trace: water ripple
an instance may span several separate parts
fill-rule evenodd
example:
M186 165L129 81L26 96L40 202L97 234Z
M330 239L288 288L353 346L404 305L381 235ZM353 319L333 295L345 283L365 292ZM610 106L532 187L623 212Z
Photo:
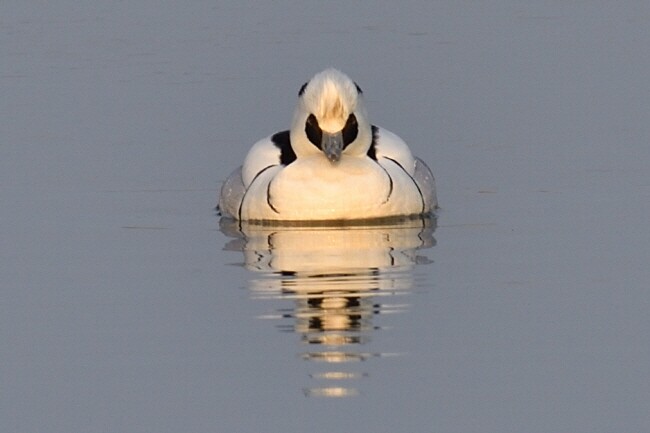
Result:
M412 271L413 266L432 262L422 253L436 244L433 235L436 225L434 219L426 218L389 224L342 227L284 227L240 224L227 220L221 221L221 231L233 239L225 249L243 252L245 267L251 271L249 283L252 298L263 301L281 300L284 305L257 317L274 322L278 331L294 333L300 336L299 343L305 346L295 356L314 365L313 372L308 377L316 384L303 388L304 395L310 397L349 397L359 395L358 381L370 376L367 371L357 371L352 365L402 354L385 350L371 350L373 334L387 328L378 323L378 316L408 312L409 304L398 298L409 294L413 284Z

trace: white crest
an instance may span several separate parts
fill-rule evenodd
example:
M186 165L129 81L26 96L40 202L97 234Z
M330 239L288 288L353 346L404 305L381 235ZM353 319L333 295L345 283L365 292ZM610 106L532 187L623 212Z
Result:
M359 88L347 75L333 68L328 68L314 76L301 90L299 102L295 113L291 131L291 138L292 146L297 155L313 154L320 151L309 142L304 132L306 119L311 113L315 116L321 129L328 132L336 132L341 130L345 125L350 115L354 113L359 125L359 131L357 139L348 148L344 153L348 155L358 154L363 155L368 150L372 139L370 126Z

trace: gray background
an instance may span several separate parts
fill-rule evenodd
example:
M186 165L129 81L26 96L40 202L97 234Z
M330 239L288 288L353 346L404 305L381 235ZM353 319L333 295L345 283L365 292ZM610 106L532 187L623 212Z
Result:
M650 135L650 5L647 1L339 2L282 1L251 4L241 2L2 1L0 10L0 429L4 432L278 432L282 431L591 432L650 432L650 295L649 291ZM363 87L371 120L401 135L436 174L441 207L433 248L420 251L424 264L395 270L409 283L403 296L380 302L402 305L396 315L377 315L358 350L397 354L363 361L356 398L308 398L303 390L314 386L314 363L303 360L300 334L278 330L280 322L258 318L294 307L290 299L255 297L254 282L262 276L235 264L244 262L243 253L231 247L213 212L218 185L242 160L253 141L289 126L299 85L328 65L342 69Z

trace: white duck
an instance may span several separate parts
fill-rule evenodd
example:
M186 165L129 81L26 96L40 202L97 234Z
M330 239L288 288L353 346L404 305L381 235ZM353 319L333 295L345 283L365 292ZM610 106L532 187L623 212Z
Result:
M242 166L233 172L223 185L218 207L222 215L243 221L316 222L385 219L429 214L437 208L435 184L431 171L423 161L414 157L405 142L395 134L369 123L360 87L342 72L331 68L317 74L300 89L298 103L290 130L280 132L259 141L251 148Z

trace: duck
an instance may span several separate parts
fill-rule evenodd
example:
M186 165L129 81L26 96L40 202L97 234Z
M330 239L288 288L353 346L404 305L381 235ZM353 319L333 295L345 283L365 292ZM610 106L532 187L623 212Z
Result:
M256 222L340 222L380 220L431 215L438 207L434 176L425 162L413 155L409 147L400 137L386 129L369 123L361 88L345 74L332 67L316 74L299 89L297 103L290 129L277 132L255 143L246 156L242 165L231 173L222 186L217 208L222 216L241 221Z

